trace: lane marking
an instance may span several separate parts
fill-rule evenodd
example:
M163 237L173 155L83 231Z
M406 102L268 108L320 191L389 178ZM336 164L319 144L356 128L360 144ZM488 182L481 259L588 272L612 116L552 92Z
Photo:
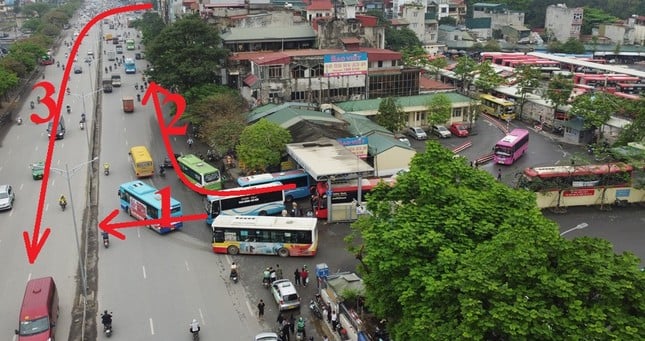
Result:
M149 322L151 335L154 335L155 334L154 330L154 326L153 319L151 318L149 318Z
M143 278L146 279L147 279L147 276L145 266L142 266Z

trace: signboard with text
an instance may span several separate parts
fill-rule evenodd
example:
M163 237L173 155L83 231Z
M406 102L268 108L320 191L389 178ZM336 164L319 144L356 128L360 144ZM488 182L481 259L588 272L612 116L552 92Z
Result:
M336 140L347 149L351 151L353 154L362 159L367 158L368 150L368 137L356 137L352 138L340 138Z
M355 53L350 53L332 54L324 55L324 76L327 77L345 76L356 75L362 75L367 74L368 68L368 57L366 52L357 52Z
M593 196L595 193L595 189L591 188L593 189L581 189L567 190L563 191L563 196L566 197L572 197L589 196Z

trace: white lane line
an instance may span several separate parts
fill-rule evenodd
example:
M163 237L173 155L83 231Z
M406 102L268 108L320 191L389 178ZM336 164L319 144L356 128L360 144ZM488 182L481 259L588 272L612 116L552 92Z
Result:
M149 321L151 334L152 335L156 334L154 332L154 324L152 318L149 318Z
M24 184L21 184L19 188L19 190L22 190L24 186Z
M185 261L185 266L187 271L190 272L190 267L187 261Z
M141 238L141 232L140 234L141 228L138 228L136 229L137 231L138 238Z
M143 278L145 279L147 278L145 266L142 266Z
M28 275L27 282L31 280L32 276L32 273L29 273Z
M45 206L45 211L48 211L49 206L48 202Z
M204 316L202 311L200 307L198 310L199 312L201 322L202 320L202 325L206 325Z
M55 184L55 181L57 180L53 179L52 179L51 184L52 188Z
M248 300L245 301L247 302L245 302L249 311L251 315L251 316L255 316L255 312L253 308Z
M59 158L57 161L57 165L60 166L61 161Z

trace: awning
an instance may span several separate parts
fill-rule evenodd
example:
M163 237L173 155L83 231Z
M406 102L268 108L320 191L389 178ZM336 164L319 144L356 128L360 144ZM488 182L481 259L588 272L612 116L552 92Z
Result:
M244 78L243 83L244 83L250 87L252 87L257 83L258 79L254 74L251 74Z

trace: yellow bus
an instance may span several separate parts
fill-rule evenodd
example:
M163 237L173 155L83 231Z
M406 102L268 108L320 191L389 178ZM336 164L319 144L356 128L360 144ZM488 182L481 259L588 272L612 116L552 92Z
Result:
M152 176L154 173L154 167L153 160L149 152L145 146L135 146L130 149L129 155L130 155L135 173L138 178Z
M504 99L493 96L489 94L480 95L481 104L481 108L482 112L486 113L504 120L511 120L515 118L515 103Z

